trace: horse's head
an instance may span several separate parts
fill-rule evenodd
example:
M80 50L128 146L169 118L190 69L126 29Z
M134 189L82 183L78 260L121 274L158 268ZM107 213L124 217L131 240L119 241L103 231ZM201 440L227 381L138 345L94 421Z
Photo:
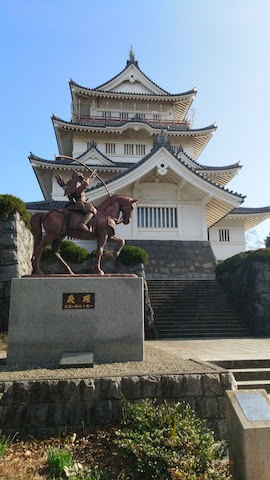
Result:
M120 203L120 210L122 213L122 215L121 222L125 224L125 225L129 224L131 219L138 200L135 200L130 197L125 197L125 200L122 205Z

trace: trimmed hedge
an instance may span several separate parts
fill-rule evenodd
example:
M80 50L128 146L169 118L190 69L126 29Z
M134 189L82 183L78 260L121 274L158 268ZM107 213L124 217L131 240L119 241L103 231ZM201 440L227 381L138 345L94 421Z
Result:
M64 260L74 263L82 263L86 260L90 258L90 255L88 251L84 248L76 245L74 242L70 241L63 241L61 244L60 249L60 253ZM51 258L51 247L46 247L43 252L42 255L42 260L50 260Z
M119 260L125 265L134 265L139 263L143 263L145 267L146 266L148 262L149 258L147 252L141 248L136 246L125 246L127 247L123 247L121 251L119 256Z
M104 259L106 259L112 255L112 252L108 250L104 249L102 257ZM92 258L96 257L97 250L93 250L90 255L90 258Z
M264 248L266 249L250 250L252 251L242 252L227 259L223 262L217 265L215 272L217 276L225 272L232 273L239 267L243 264L248 264L252 262L265 262L270 263L270 248Z
M31 215L27 211L24 203L21 199L10 194L0 194L0 219L2 220L6 220L9 216L9 215L13 214L17 212L19 213L21 218L24 222L27 227L27 228L31 229L30 222Z

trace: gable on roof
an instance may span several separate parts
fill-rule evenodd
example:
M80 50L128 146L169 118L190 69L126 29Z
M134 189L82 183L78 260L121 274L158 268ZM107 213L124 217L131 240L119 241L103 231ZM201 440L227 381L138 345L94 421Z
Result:
M114 166L114 162L113 162L101 152L96 148L96 146L95 142L93 142L89 149L88 149L82 154L77 158L83 163L87 165L93 165L110 166ZM71 162L75 164L77 163L75 162Z
M147 77L142 73L135 63L130 63L126 68L112 79L106 83L96 88L103 91L111 92L132 93L152 94L159 95L163 95L168 93L159 87Z

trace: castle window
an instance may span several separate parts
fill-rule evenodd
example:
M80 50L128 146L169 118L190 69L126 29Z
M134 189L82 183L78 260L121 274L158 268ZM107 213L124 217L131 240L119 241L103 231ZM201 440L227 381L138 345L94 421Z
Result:
M229 242L230 240L230 236L229 229L219 229L219 241L224 242Z
M137 207L137 224L138 228L148 228L169 229L178 227L177 220L177 207Z
M153 117L153 121L158 123L158 121L159 123L161 119L161 115L159 114L154 114Z
M145 120L145 114L141 113L138 113L138 117L142 120Z
M106 153L109 154L115 154L115 144L113 143L106 143Z
M122 112L118 115L120 115L121 120L126 121L127 121L129 116L128 112Z
M124 144L124 154L127 155L133 155L134 145L130 144Z
M136 146L136 155L145 155L145 145L141 144L142 145L138 144Z

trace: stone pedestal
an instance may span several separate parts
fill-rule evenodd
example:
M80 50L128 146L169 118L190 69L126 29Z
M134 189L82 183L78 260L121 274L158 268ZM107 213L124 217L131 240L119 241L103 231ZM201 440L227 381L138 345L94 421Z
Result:
M252 390L226 391L226 402L228 433L230 448L230 460L232 463L232 472L234 480L269 480L270 473L270 458L269 454L270 448L270 404L269 397L265 390L257 390Z
M59 363L61 357L64 352L94 352L95 363L112 362L143 361L143 283L142 278L121 276L101 277L93 275L77 276L56 276L50 277L31 277L12 280L7 364L11 365Z

